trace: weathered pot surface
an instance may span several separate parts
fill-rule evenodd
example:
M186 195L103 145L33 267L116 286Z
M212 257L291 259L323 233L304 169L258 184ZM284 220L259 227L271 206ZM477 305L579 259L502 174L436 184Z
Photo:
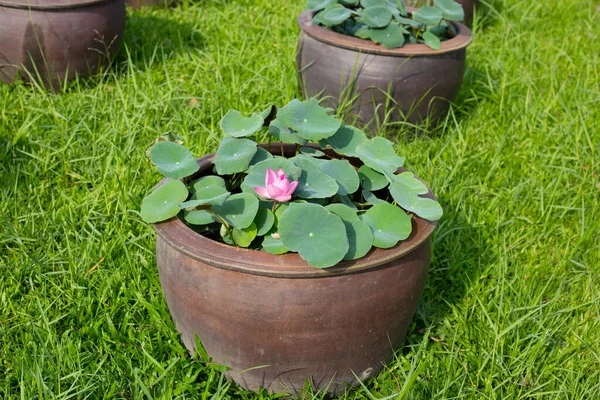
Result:
M388 49L371 41L341 34L312 24L312 11L303 11L297 19L301 29L297 54L297 62L301 88L307 97L320 97L332 107L337 107L339 98L357 96L352 109L365 124L373 121L375 116L381 122L390 111L392 121L406 120L411 123L419 123L428 118L434 123L446 115L460 88L465 65L466 48L471 42L471 32L464 24L454 23L458 33L455 37L442 42L440 50L433 50L423 44L408 44L396 49Z
M194 352L196 334L213 360L232 368L227 374L244 388L256 391L262 386L271 392L301 393L307 379L314 388L336 394L342 393L348 385L358 385L356 377L365 380L377 374L403 341L423 290L430 260L430 236L437 224L418 218L413 218L413 232L409 239L388 250L376 249L360 260L346 261L326 270L311 267L295 253L275 256L268 253L229 246L209 239L193 231L178 218L153 225L157 235L157 261L162 288L173 319L189 352ZM211 173L214 154L199 159L200 170L194 178ZM290 156L296 148L292 145L284 145L285 152ZM281 144L272 144L271 152L279 151Z
M0 0L0 79L5 82L12 82L20 76L27 81L30 74L44 84L57 89L63 81L73 79L76 75L87 76L97 73L98 69L108 64L111 55L118 49L125 26L125 9L124 0Z

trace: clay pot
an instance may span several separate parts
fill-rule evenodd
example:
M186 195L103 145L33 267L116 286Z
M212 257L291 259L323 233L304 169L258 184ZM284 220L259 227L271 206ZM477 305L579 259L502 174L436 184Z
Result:
M126 4L131 7L135 9L151 5L156 6L166 6L172 1L168 0L126 0Z
M162 289L175 324L187 349L194 352L196 334L213 361L231 367L227 375L244 388L256 391L263 387L272 392L300 393L308 379L315 389L325 390L336 395L344 392L346 384L357 385L356 377L365 380L377 374L390 359L405 337L424 287L430 261L430 237L437 224L418 218L413 219L413 232L407 240L388 250L374 249L360 260L340 262L337 266L324 270L311 267L295 253L280 255L234 247L212 240L193 231L178 218L153 225L157 235L157 262ZM213 171L213 154L197 160L201 168L192 180ZM284 149L289 157L295 153L295 146L285 144ZM279 155L281 146L272 143L271 152Z
M20 76L25 80L29 80L28 73L39 78L43 84L58 88L63 81L73 79L75 75L88 76L96 73L98 69L108 64L111 55L118 49L125 26L125 9L124 0L0 0L0 78L5 82L11 82Z
M407 44L397 49L388 49L371 41L341 34L312 24L312 11L303 11L297 19L301 30L297 54L297 64L301 88L306 96L324 98L326 103L335 108L339 99L349 94L357 96L352 109L364 124L374 119L376 111L380 121L392 110L391 120L419 123L428 118L434 123L447 114L450 102L454 100L460 88L465 67L466 49L472 38L470 30L464 24L454 23L459 35L442 42L441 49L436 51L423 44Z
M473 16L478 0L454 0L463 6L465 17L464 19L465 23L470 24L472 21ZM410 7L419 7L425 5L433 5L435 1L429 0L405 0L405 4Z

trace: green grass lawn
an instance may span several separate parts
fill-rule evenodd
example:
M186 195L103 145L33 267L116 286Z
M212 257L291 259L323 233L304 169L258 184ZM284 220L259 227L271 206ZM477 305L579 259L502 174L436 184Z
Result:
M263 110L271 101L281 105L299 95L295 73L296 15L303 9L304 1L208 0L169 9L129 13L124 43L112 69L102 77L78 82L57 96L25 85L0 85L0 398L68 399L73 398L226 398L241 399L270 398L266 393L254 394L220 380L221 373L188 356L173 325L161 291L155 261L153 230L139 218L140 202L160 176L145 158L144 149L158 136L169 131L183 136L196 156L215 151L221 134L217 123L230 107L246 112ZM430 183L446 211L435 234L431 271L422 300L404 346L380 375L344 397L350 399L385 398L435 399L444 398L499 399L600 399L600 12L595 1L544 1L488 0L475 25L463 87L444 126L415 138L392 131L399 152L407 156L408 167Z

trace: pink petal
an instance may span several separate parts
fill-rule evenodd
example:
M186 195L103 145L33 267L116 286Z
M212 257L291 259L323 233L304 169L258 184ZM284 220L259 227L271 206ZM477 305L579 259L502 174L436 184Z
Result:
M266 172L265 183L265 187L267 188L277 180L277 176L275 172L272 169L268 168L267 168Z
M286 202L290 200L291 199L291 195L287 194L283 194L281 195L274 198L274 199L279 202Z
M275 199L283 194L285 194L285 192L279 188L273 185L268 185L267 187L267 191L270 197L270 198Z
M276 173L278 177L285 179L286 177L285 172L280 168L279 168Z
M290 183L289 180L284 178L285 179L278 180L273 183L274 186L280 189L285 192L287 192L289 188Z
M292 182L291 182L288 188L288 189L287 193L291 195L296 189L299 183L299 181L294 181Z
M268 192L266 188L257 186L257 187L254 188L255 192L265 199L271 199Z

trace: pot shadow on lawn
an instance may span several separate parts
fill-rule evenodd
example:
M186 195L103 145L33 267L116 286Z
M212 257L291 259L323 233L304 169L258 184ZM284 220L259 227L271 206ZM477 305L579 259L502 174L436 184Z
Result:
M143 10L129 14L122 44L120 49L113 62L113 71L116 76L126 75L131 67L145 72L169 62L177 55L199 51L204 47L204 39L200 31L193 24L174 19L175 13L167 14L173 17L145 13ZM171 11L168 8L165 12Z

